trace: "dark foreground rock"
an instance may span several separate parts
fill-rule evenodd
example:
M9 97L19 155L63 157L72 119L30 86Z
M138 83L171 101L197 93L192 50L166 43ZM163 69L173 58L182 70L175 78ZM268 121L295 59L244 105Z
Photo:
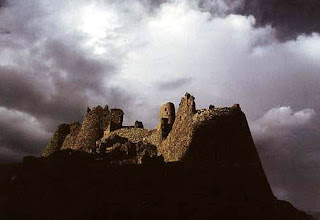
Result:
M24 164L18 164L7 166L2 166L0 172L0 219L42 219L168 219L256 219L275 220L280 219L301 220L313 219L303 212L297 210L289 203L277 200L274 196L267 197L263 191L260 193L255 190L255 194L251 194L250 183L242 176L242 172L236 167L217 167L213 169L191 167L183 162L165 163L155 159L140 165L113 165L91 155L81 152L71 152L40 159L35 158L26 160Z
M195 98L187 92L180 102L177 114L173 103L167 103L162 106L159 113L159 121L157 129L144 129L142 122L136 122L134 126L122 126L123 110L98 107L88 110L83 122L61 125L48 143L42 158L24 157L24 163L5 167L0 174L0 219L133 219L241 219L278 220L282 219L299 220L313 219L307 214L296 209L290 203L277 200L274 196L265 174L252 138L245 114L242 112L239 104L229 107L218 108L212 105L207 109L196 109Z

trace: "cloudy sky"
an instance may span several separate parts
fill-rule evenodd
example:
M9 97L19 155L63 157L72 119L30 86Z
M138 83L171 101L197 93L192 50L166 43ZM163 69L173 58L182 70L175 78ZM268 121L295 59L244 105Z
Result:
M39 155L59 123L77 121L83 117L87 107L99 104L122 108L125 112L125 124L131 124L137 119L143 121L146 127L153 128L157 122L156 116L160 104L166 101L173 101L177 105L182 95L187 91L195 96L198 108L205 108L212 104L219 106L229 106L238 102L246 114L264 167L274 192L279 198L284 199L305 210L320 210L320 118L320 1L314 0L158 0L121 0L117 1L99 0L0 0L0 162L19 160L24 155Z

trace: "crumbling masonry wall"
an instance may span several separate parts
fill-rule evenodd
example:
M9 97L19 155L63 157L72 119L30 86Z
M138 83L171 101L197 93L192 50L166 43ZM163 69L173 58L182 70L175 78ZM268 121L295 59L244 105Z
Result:
M111 109L110 111L107 105L105 108L98 106L91 109L87 107L87 112L85 117L82 123L76 122L69 124L64 124L60 125L58 129L48 143L43 153L43 156L48 156L54 152L61 150L70 149L75 150L79 150L87 152L91 152L96 146L96 142L103 137L103 132L106 130L113 131L122 128L123 116L123 111L120 109Z
M82 126L76 139L73 149L85 151L90 152L94 149L96 145L96 141L102 138L104 130L109 129L113 130L114 129L118 129L122 127L123 115L123 111L120 109L112 109L109 111L108 105L104 108L97 106L92 109L91 111L89 110L86 115L82 124Z
M51 139L49 141L46 146L44 151L42 154L42 156L48 156L54 152L60 150L64 141L66 137L70 132L70 125L68 124L62 124L58 126L58 128Z
M95 146L95 142L102 137L103 133L102 126L102 121L104 110L101 106L96 106L98 107L94 107L91 111L87 112L76 140L74 145L74 149L80 150L88 152Z
M68 149L75 149L75 143L81 128L81 123L77 122L74 122L70 124L70 133L66 136L61 148L61 150Z
M169 162L174 161L180 161L184 155L187 149L190 144L193 137L193 123L192 118L196 111L195 103L194 101L194 97L187 93L184 97L181 98L181 101L178 109L177 116L173 125L171 131L165 140L161 142L158 148L158 154L164 155L165 161Z

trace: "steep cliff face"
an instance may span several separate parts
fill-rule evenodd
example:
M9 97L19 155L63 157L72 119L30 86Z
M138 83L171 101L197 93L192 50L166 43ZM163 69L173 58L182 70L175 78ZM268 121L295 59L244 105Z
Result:
M215 171L221 172L220 178L224 178L223 171L226 173L232 173L239 176L238 182L247 188L240 190L255 197L272 198L273 196L263 169L251 135L245 115L241 110L239 105L235 105L230 108L212 108L195 111L194 97L187 93L181 100L176 119L171 131L168 136L160 145L158 149L158 153L164 156L164 160L168 162L178 161L182 161L192 167L203 167Z
M236 107L198 111L194 117L194 131L192 140L182 160L193 165L199 164L199 166L203 166L215 169L225 170L227 175L234 173L239 179L235 179L242 187L243 192L247 197L265 200L272 199L273 195L265 174L259 157L251 135L245 115L236 104Z

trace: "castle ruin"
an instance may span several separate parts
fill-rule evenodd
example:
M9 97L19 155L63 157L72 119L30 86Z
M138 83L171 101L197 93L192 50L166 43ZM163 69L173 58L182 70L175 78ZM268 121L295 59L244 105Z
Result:
M37 204L42 205L49 188L59 189L49 194L52 199L50 206L44 206L42 219L50 213L55 216L55 211L65 207L67 219L75 219L73 215L84 216L79 210L86 212L88 207L92 209L91 217L101 215L103 220L113 215L127 213L129 217L134 215L138 219L199 219L290 219L295 220L310 219L305 213L296 209L290 204L275 198L266 177L250 132L246 117L239 104L228 107L218 107L211 105L206 109L196 109L195 98L187 93L182 97L176 113L174 104L169 102L162 105L159 112L157 129L144 129L142 122L137 121L131 126L123 126L123 110L98 106L88 110L82 123L77 122L59 125L57 130L49 141L38 164L31 158L26 158L23 173L28 169L33 177L26 179L25 187L32 187L36 178L41 184L33 190L41 198ZM19 187L16 199L11 201L12 207L28 210L33 209L32 202L25 204L28 199L33 201L34 196L25 196L22 200L20 191L24 187ZM70 212L70 204L81 208ZM78 197L64 195L70 191ZM37 205L33 213L38 213ZM77 198L82 196L82 201ZM78 183L78 187L72 186ZM99 204L91 201L99 201Z
M115 150L120 151L125 151L134 148L136 152L128 162L133 163L142 162L140 157L147 153L145 149L149 149L148 154L155 157L160 156L167 162L182 161L196 163L201 163L202 165L211 166L223 163L225 165L254 166L256 170L260 170L261 178L265 180L265 176L244 114L241 110L240 105L236 104L231 107L218 108L210 105L208 109L196 109L195 98L187 92L181 99L178 110L176 115L174 103L169 102L162 105L159 112L159 121L156 129L144 129L142 123L137 121L134 126L123 126L123 111L120 109L109 109L107 105L104 109L100 106L95 107L91 110L89 109L82 123L73 123L69 125L60 125L57 131L49 142L42 156L48 156L52 153L61 150L69 149L88 152L110 152ZM124 137L128 143L116 143L108 140L117 138L123 140ZM62 127L69 127L62 132Z

